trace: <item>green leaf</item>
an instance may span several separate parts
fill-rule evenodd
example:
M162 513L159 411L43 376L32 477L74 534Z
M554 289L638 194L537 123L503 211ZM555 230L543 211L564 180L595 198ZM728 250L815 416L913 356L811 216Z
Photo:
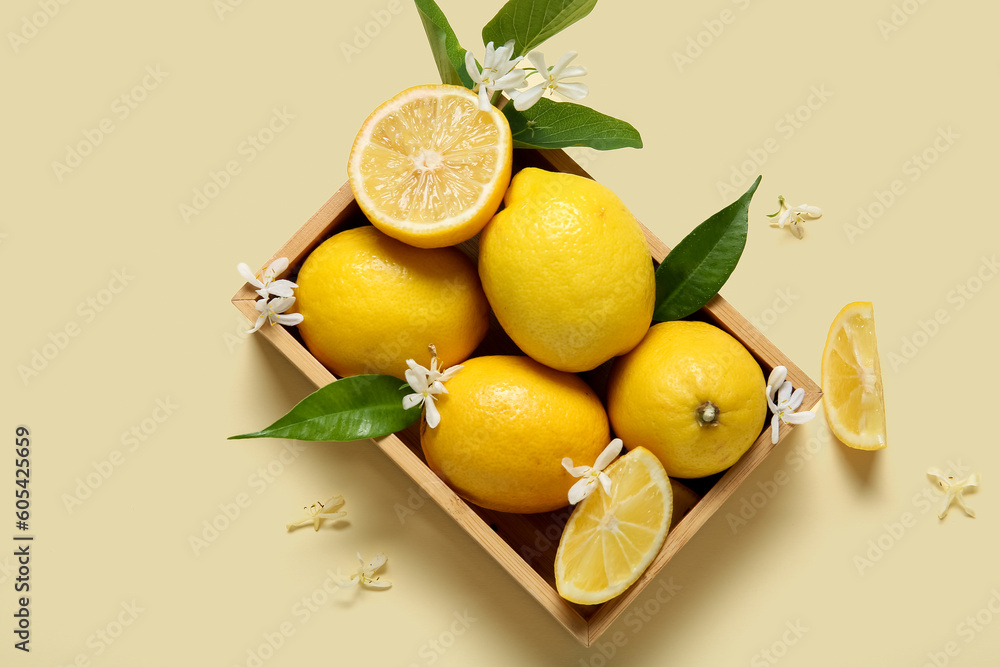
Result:
M642 140L637 130L627 122L605 115L585 106L568 102L556 102L543 97L533 106L523 111L517 111L510 102L502 110L510 125L515 148L562 148L572 146L588 146L601 151L626 147L642 148Z
M404 411L402 398L413 391L396 377L384 375L359 375L338 380L319 389L302 400L288 413L270 426L258 432L234 436L228 439L240 439L270 437L314 441L332 441L343 442L361 439L381 437L406 428L420 417L422 409L420 405Z
M473 83L466 70L465 61L465 49L461 47L456 36L443 12L433 0L414 0L419 15L426 33L443 84L457 85L472 88Z
M497 49L511 39L515 40L514 56L525 55L546 40L589 14L596 4L597 0L509 0L483 29L482 34L484 45L492 40Z
M653 319L657 321L669 321L683 318L695 312L711 300L723 286L736 267L745 246L747 231L749 203L761 180L760 175L752 185L740 198L699 225L669 252L656 271L656 302Z

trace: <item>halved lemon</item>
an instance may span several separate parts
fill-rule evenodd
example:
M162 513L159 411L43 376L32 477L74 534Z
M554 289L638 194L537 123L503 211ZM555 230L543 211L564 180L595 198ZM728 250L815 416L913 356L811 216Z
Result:
M407 89L381 105L364 122L353 144L348 165L349 180L359 206L371 222L384 233L410 245L425 248L450 246L471 238L483 228L499 207L510 181L512 158L512 138L507 120L497 108L479 111L477 95L464 87L445 85L423 85Z
M887 444L883 388L875 329L873 306L871 302L854 302L845 306L832 323L824 349L821 369L824 411L831 430L837 438L850 447L863 450L883 449Z
M640 577L659 551L667 534L672 512L672 491L666 472L656 456L644 448L636 447L613 463L606 471L611 480L611 495L599 488L577 506L566 525L558 547L555 562L555 579L558 592L564 599L581 604L600 604L620 594Z

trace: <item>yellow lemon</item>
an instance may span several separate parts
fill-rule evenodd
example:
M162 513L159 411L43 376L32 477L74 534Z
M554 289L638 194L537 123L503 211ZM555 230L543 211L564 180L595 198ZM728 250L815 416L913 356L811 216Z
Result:
M446 367L466 360L486 334L490 312L473 263L455 248L418 249L390 238L368 225L335 234L311 252L297 275L296 309L304 318L297 328L312 355L338 376L372 373L403 377L410 357L428 368L432 357L428 345L435 345L441 363Z
M491 356L469 359L446 384L447 393L436 397L441 422L433 429L422 424L421 445L429 467L461 496L476 505L504 512L531 513L550 511L568 505L568 489L577 481L562 467L562 458L568 457L577 465L593 465L610 440L607 416L598 396L577 376L554 370L525 357Z
M651 321L655 295L654 270L646 239L637 221L613 192L594 181L578 176L527 168L515 175L505 197L505 208L490 221L480 237L479 271L486 295L502 327L525 354L550 367L571 372L585 371L632 349L642 339Z
M577 506L566 525L558 547L555 562L555 579L558 593L564 598L578 604L600 604L620 594L639 578L658 553L668 532L672 514L672 490L666 474L658 459L646 449L637 447L613 463L606 471L611 480L611 495L598 488Z
M677 321L655 324L636 348L616 361L610 374L608 388L608 412L614 430L627 447L643 446L658 456L671 477L696 478L720 472L735 463L760 435L767 414L766 385L761 368L751 355L737 340L717 327L702 322Z
M497 108L479 111L477 95L464 87L445 85L425 85L409 88L381 105L364 122L354 142L348 162L348 176L357 202L370 221L386 234L414 246L427 248L455 245L476 235L497 210L510 180L513 144L507 120Z
M875 329L872 302L854 302L845 306L832 323L824 349L821 369L824 411L827 422L836 437L850 447L863 450L883 449L887 444L883 388Z

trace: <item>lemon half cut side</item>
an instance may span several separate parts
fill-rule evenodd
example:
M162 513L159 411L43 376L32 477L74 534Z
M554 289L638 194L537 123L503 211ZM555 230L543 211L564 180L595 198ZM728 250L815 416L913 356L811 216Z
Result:
M472 237L484 227L499 207L510 180L512 157L512 138L507 120L497 108L480 111L476 94L465 88L447 85L423 85L407 89L381 105L364 122L354 142L348 162L348 176L357 202L370 221L387 235L414 246L426 248L455 245Z
M622 593L640 577L658 553L667 535L672 513L672 489L666 473L658 458L644 448L636 447L613 463L606 471L613 484L610 496L599 488L577 506L566 525L558 547L555 562L555 579L558 592L563 598L575 603L592 605L605 602Z
M878 450L887 445L883 386L876 337L872 302L853 302L843 308L832 323L824 349L821 369L824 412L829 426L836 437L850 447L863 450Z

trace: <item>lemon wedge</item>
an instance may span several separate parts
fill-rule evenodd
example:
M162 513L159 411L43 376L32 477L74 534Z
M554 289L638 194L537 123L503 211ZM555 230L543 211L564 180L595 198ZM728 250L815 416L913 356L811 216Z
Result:
M564 599L581 604L600 604L620 594L640 577L659 551L667 534L672 512L672 494L670 482L660 461L645 448L637 447L613 463L606 471L611 480L610 496L600 488L578 504L566 525L559 544L555 561L555 579L558 592Z
M850 447L863 450L883 449L887 444L883 388L876 337L872 302L854 302L845 306L832 323L824 349L821 369L824 411L831 430L837 438Z
M411 245L424 248L451 246L471 238L480 231L497 211L510 181L512 158L512 137L507 120L497 108L479 111L477 95L465 88L447 85L423 85L407 89L381 105L364 122L354 142L348 162L348 175L355 198L368 219L385 234Z

